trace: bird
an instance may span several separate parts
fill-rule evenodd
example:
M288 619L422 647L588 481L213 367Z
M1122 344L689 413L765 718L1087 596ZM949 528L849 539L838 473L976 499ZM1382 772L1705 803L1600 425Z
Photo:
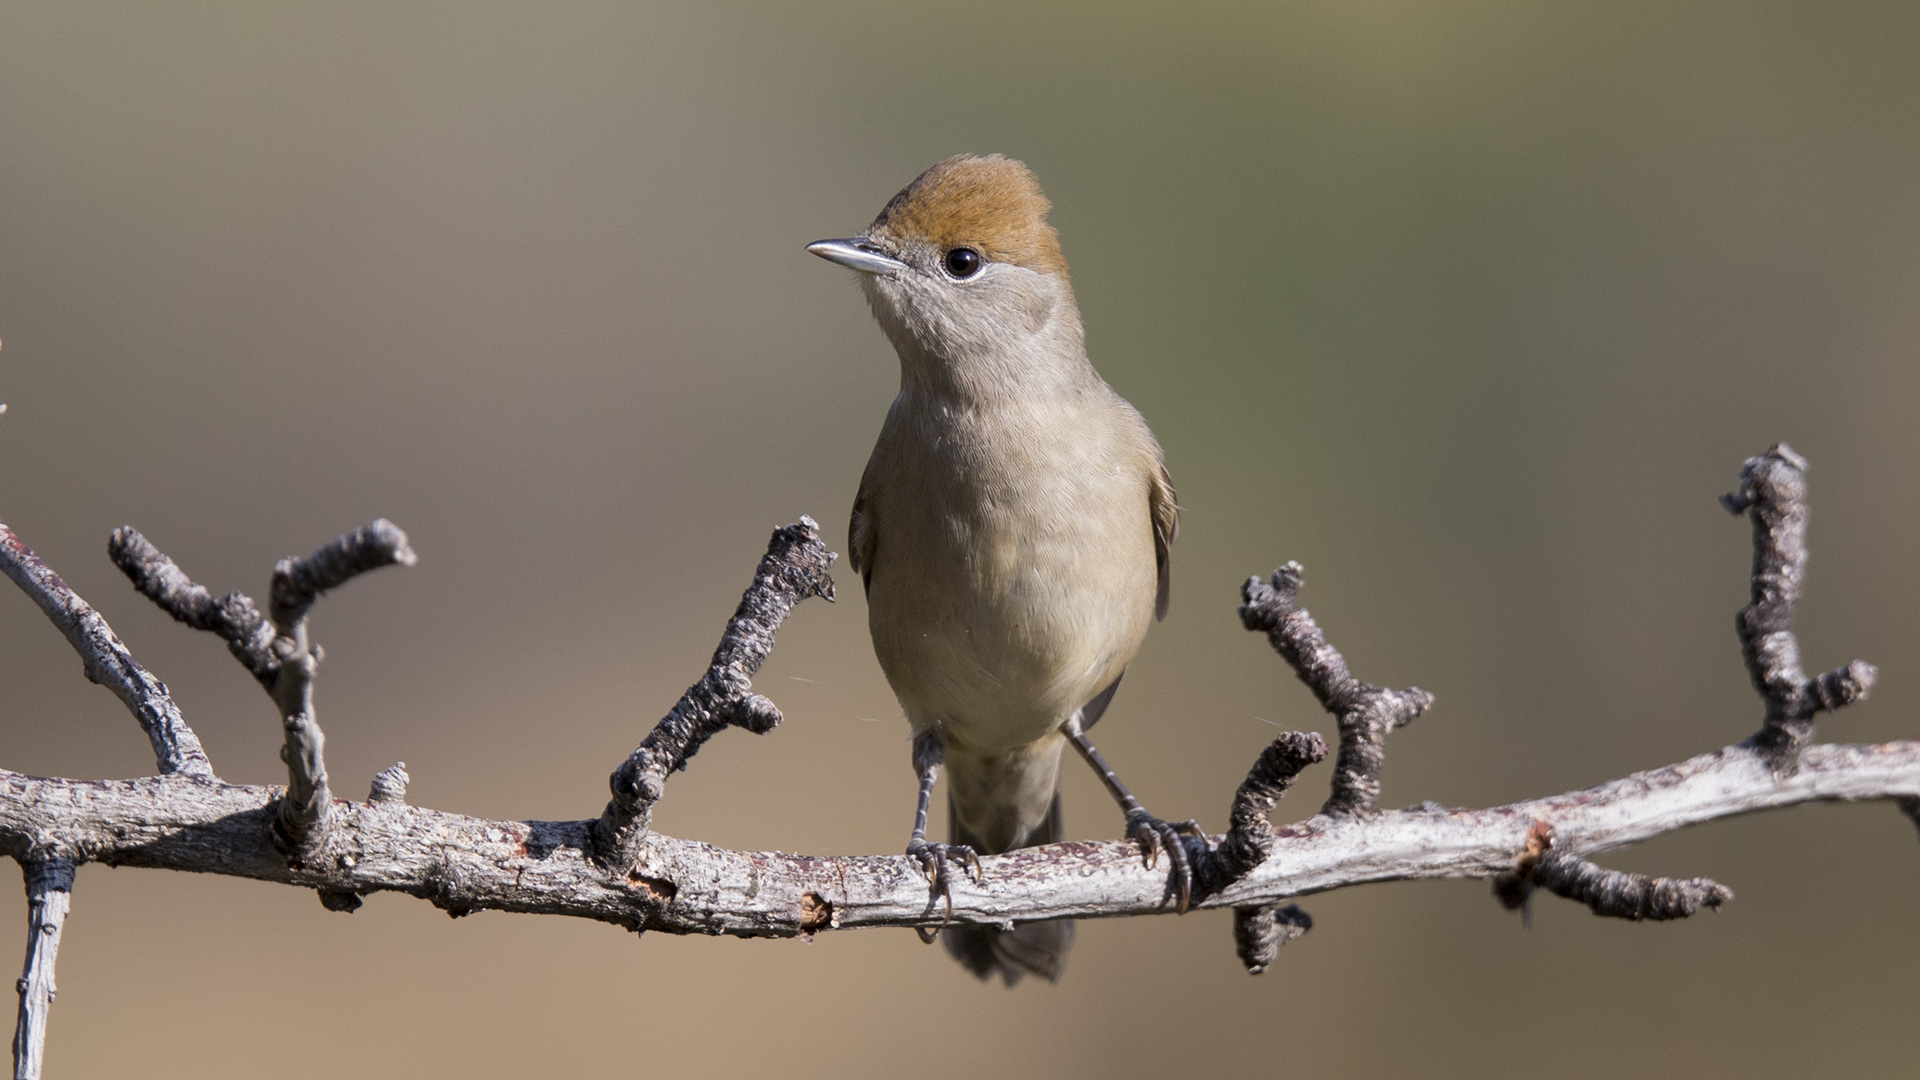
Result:
M1088 738L1153 623L1168 612L1171 548L1178 532L1179 508L1161 448L1140 413L1101 378L1087 357L1082 322L1046 196L1025 163L996 154L952 156L929 167L891 199L861 235L808 244L807 251L856 271L874 317L899 356L900 383L858 487L849 523L850 562L866 590L872 646L910 726L919 797L908 850L950 911L954 870L980 880L979 857L1061 840L1058 772L1065 747L1072 746L1100 775L1149 865L1168 855L1171 897L1185 911L1192 888L1192 861L1184 840L1202 835L1192 820L1174 825L1146 813ZM1070 919L998 927L948 924L938 932L948 952L974 975L1012 986L1028 974L1057 982L1073 938ZM930 796L943 771L948 783L949 843L926 840Z

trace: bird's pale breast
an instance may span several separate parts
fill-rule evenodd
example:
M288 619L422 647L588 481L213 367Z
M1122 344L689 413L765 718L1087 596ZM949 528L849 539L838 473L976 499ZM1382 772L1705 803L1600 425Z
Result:
M1153 614L1156 570L1149 492L1159 463L1150 434L1131 408L1100 385L1100 393L1042 402L1012 400L988 408L908 407L903 399L891 410L862 487L875 538L868 592L872 635L880 662L916 731L938 726L955 752L995 753L1031 742L1056 729L1072 712L1119 676L1142 642Z

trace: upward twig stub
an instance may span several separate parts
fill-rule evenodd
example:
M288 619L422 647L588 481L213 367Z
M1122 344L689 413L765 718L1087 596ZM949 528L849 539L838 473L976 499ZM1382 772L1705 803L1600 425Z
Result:
M663 795L666 776L685 765L707 739L730 725L765 734L782 721L781 713L770 699L752 692L751 680L771 651L777 631L796 605L811 596L834 599L834 587L828 569L835 558L820 539L817 521L804 515L799 522L776 530L747 590L724 632L706 673L690 687L609 779L612 796L596 831L609 865L632 863L652 805Z
M1317 733L1287 732L1276 738L1262 753L1236 793L1231 809L1229 832L1207 862L1208 873L1201 875L1215 889L1242 877L1267 859L1274 841L1270 816L1280 799L1305 768L1324 759L1327 749L1324 739Z
M1806 573L1807 462L1783 442L1744 462L1739 490L1721 497L1730 513L1747 513L1752 524L1754 551L1750 602L1737 616L1738 635L1750 678L1767 706L1762 728L1752 739L1780 772L1795 769L1799 749L1813 736L1815 715L1866 698L1878 674L1873 665L1858 660L1810 680L1803 670L1793 620Z

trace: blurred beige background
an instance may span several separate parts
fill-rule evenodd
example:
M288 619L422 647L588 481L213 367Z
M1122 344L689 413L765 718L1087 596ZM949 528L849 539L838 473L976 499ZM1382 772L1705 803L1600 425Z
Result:
M1099 368L1155 425L1186 506L1173 603L1102 729L1102 747L1157 812L1222 828L1232 788L1277 725L1331 731L1304 691L1234 617L1238 581L1295 557L1309 568L1306 601L1365 678L1436 690L1439 706L1390 742L1385 801L1483 805L1583 786L1738 740L1758 723L1731 629L1749 564L1747 527L1715 506L1744 457L1783 437L1812 459L1814 563L1800 626L1810 667L1867 657L1884 670L1875 698L1822 728L1845 741L1920 735L1920 424L1920 8L1910 3L1302 0L1254 4L345 4L7 5L0 23L0 514L109 617L142 660L170 683L227 779L281 781L271 706L217 642L174 625L129 589L103 555L109 530L134 523L210 588L263 590L270 564L383 514L407 528L423 561L346 587L314 619L329 656L319 698L335 785L359 798L376 769L405 759L415 803L481 815L562 818L597 813L609 771L702 667L772 527L812 512L842 549L846 509L897 371L848 274L804 254L805 241L853 232L926 163L963 150L1027 159L1052 195ZM1528 932L1474 881L1384 885L1308 899L1317 928L1258 980L1240 971L1222 913L1088 924L1061 986L984 987L905 931L826 935L813 943L641 938L598 924L487 913L455 922L418 900L382 894L349 918L283 886L97 867L80 872L48 1051L52 1076L1413 1076L1889 1076L1920 1069L1920 842L1891 806L1806 808L1707 827L1614 855L1617 868L1719 877L1739 898L1717 916L1665 927L1602 921L1548 898ZM860 591L842 567L841 603L803 606L758 683L789 716L770 737L721 736L671 785L659 826L724 845L836 853L899 851L911 819L905 728L870 652ZM128 777L152 770L144 738L27 601L0 595L0 766L48 775ZM1110 837L1121 823L1089 774L1067 779L1069 830ZM13 956L25 902L0 887L0 957ZM1324 793L1324 766L1282 810L1307 814Z

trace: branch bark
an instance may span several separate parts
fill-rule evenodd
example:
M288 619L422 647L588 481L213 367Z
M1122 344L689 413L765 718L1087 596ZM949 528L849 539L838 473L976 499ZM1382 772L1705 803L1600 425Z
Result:
M1341 653L1330 644L1309 613L1297 605L1297 594L1304 582L1304 570L1298 562L1290 562L1274 572L1268 584L1251 577L1243 587L1240 614L1246 629L1266 633L1270 642L1338 724L1341 738L1330 795L1321 813L1338 815L1371 813L1377 805L1387 732L1412 722L1434 703L1433 695L1416 687L1397 692L1355 679Z
M732 725L760 734L769 732L784 719L772 700L752 692L751 681L771 651L777 631L796 605L811 596L834 600L834 585L827 572L835 557L820 540L817 522L804 515L799 522L776 531L749 587L725 629L707 672L684 694L608 780L612 796L595 831L603 860L629 866L639 858L652 807L663 795L667 776L684 768L707 739Z
M109 556L138 589L177 620L225 639L231 652L274 699L282 721L284 744L279 755L288 768L289 784L273 826L284 850L304 856L314 856L321 844L333 803L324 762L324 735L315 715L312 687L324 651L310 640L307 617L319 596L361 574L388 565L412 565L418 560L402 530L383 518L340 537L303 559L285 558L276 563L270 583L269 620L262 618L252 598L236 591L216 600L130 525L114 531L109 543Z
M1814 735L1814 715L1866 698L1877 677L1877 668L1859 659L1810 680L1801 668L1799 644L1791 626L1805 577L1807 509L1805 474L1808 462L1783 442L1744 462L1739 489L1722 497L1722 503L1731 514L1747 513L1752 523L1754 546L1751 602L1738 614L1738 635L1751 680L1767 706L1762 728L1753 738L1779 770L1791 771L1800 748Z
M339 892L399 892L426 899L456 916L487 909L565 915L672 933L793 936L809 929L940 925L946 917L915 862L904 855L828 857L727 850L649 832L632 867L605 867L593 857L593 819L560 822L488 820L388 802L338 803L329 861L292 865L266 836L280 788L193 782L170 776L118 781L47 779L0 771L0 853L25 857L32 837L78 861L224 874ZM1734 746L1588 789L1485 809L1409 808L1365 817L1320 815L1275 829L1271 854L1244 877L1193 900L1195 908L1272 907L1303 896L1362 883L1435 878L1492 878L1513 868L1535 821L1551 822L1557 851L1585 857L1718 818L1807 803L1920 797L1920 740L1881 744L1810 746L1794 776L1778 779L1755 747ZM982 882L952 881L953 921L993 925L1056 917L1088 918L1173 913L1166 869L1147 869L1130 841L1068 841L982 859ZM805 914L830 904L831 916Z
M104 619L28 548L10 528L0 523L0 569L34 600L82 658L85 677L91 682L108 687L126 706L150 738L160 773L212 778L214 772L201 744L179 712L164 684L138 664Z

